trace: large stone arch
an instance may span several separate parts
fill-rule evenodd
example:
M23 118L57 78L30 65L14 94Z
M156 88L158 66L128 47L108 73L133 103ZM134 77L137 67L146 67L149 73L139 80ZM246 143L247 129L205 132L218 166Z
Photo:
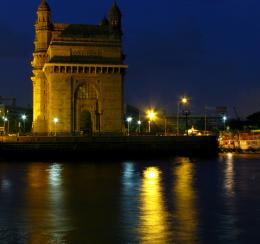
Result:
M74 92L74 131L79 132L86 134L92 134L92 132L99 132L100 130L100 113L101 107L100 96L100 92L96 85L92 82L86 81L78 83L78 84ZM84 118L81 116L85 116L88 114L89 118L85 125L87 126L85 127L83 126L84 122L83 124ZM86 124L91 123L91 126Z

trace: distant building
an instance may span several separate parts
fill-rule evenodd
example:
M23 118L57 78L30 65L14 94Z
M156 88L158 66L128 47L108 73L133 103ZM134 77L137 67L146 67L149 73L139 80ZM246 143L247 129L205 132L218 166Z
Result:
M98 25L66 24L52 23L51 18L51 9L45 0L42 0L37 12L37 18L35 26L35 47L32 64L33 72L32 78L33 84L33 132L38 133L49 133L55 131L62 133L67 133L84 132L88 133L103 132L113 132L120 133L124 130L123 87L123 79L127 65L123 64L124 58L121 40L122 33L121 26L121 13L116 3L114 3L108 15ZM56 118L57 125L52 121Z
M11 104L5 103L0 103L0 116L1 120L0 125L0 133L4 134L11 133L23 132L27 132L31 131L32 115L32 109L18 106L16 106L16 104L12 102Z
M221 116L209 116L205 118L205 116L189 116L188 119L188 128L194 127L194 128L199 130L202 131L206 130L207 131L214 131L223 130L223 120ZM170 133L176 134L177 128L177 117L173 116L169 117L167 117L167 131ZM186 118L180 115L179 120L179 127L180 133L184 133L186 128Z

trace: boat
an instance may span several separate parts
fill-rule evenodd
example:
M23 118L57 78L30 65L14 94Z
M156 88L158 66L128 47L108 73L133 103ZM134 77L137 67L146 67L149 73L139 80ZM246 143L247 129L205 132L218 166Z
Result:
M230 132L221 132L219 136L219 146L222 151L238 151L247 152L251 151L256 152L260 152L260 132L258 129L257 131L243 132L236 132L238 133Z

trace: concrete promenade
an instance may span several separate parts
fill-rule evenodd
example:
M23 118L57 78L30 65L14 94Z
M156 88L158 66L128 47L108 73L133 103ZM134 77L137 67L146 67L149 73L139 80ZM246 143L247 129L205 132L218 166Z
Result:
M5 159L12 158L32 158L43 159L66 158L79 159L96 158L119 157L127 158L143 156L163 156L174 156L178 155L187 156L197 155L204 156L213 156L217 154L218 148L217 138L214 136L93 136L91 137L75 136L8 136L0 136L0 157Z

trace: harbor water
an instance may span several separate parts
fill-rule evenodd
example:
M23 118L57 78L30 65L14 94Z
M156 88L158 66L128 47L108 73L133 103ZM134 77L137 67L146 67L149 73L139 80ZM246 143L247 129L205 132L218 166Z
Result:
M40 162L0 161L0 243L108 243L237 243L260 243L260 155L246 154L241 155L228 153L211 159L201 158L177 157L158 160L104 161L87 160L79 162L64 162L58 161Z

